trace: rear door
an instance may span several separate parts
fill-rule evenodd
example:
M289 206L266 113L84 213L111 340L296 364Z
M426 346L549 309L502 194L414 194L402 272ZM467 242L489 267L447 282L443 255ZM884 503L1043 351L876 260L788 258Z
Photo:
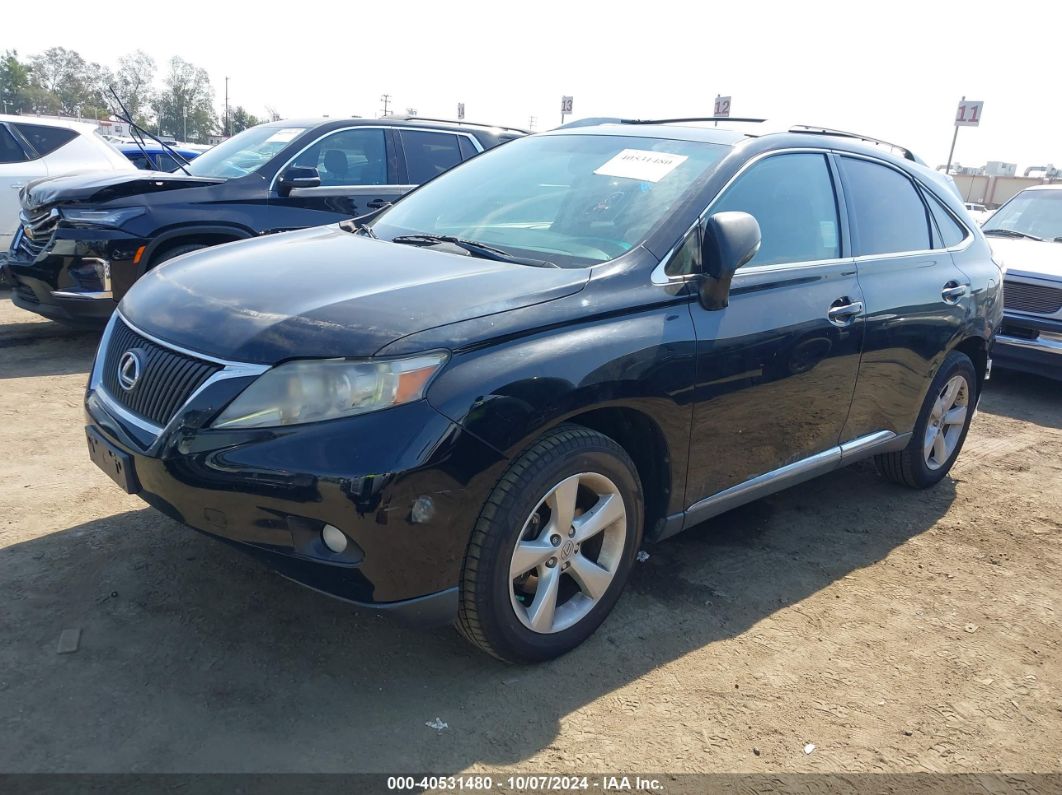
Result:
M927 201L910 177L900 168L872 158L839 153L835 156L845 193L860 284L866 308L864 347L855 394L844 435L849 438L884 430L900 434L911 431L932 376L962 330L969 305L969 279L955 266L935 227Z
M47 169L43 160L28 148L23 139L10 129L8 125L0 123L0 251L6 251L19 227L19 215L20 207L19 190L33 179L47 176Z
M697 378L687 491L687 504L711 497L762 475L793 465L800 473L835 464L834 452L841 438L857 376L863 333L860 290L854 262L848 255L842 223L843 205L826 152L775 153L747 168L708 210L750 212L760 224L763 242L757 256L734 275L728 308L711 312L691 303L697 338Z
M319 187L293 189L288 196L279 195L274 185L269 204L284 211L276 221L279 228L293 229L326 224L366 214L394 201L410 189L400 181L395 141L390 128L359 126L328 133L296 156L290 165L316 168L322 181Z

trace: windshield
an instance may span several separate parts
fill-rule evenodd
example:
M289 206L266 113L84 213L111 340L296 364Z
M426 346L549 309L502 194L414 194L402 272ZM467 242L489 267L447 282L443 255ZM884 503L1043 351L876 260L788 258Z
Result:
M406 197L372 223L375 234L386 239L409 235L442 235L488 244L511 254L553 262L563 267L584 267L616 258L641 243L651 230L688 196L697 181L729 150L727 146L709 143L622 136L582 135L551 135L522 138L485 153L448 172Z
M1058 242L1062 235L1062 190L1025 190L999 209L981 228L986 234L992 231L1009 231L1045 240Z
M210 149L198 157L185 168L194 176L217 178L235 178L245 176L269 161L307 128L303 127L282 127L270 125L253 127L240 133Z

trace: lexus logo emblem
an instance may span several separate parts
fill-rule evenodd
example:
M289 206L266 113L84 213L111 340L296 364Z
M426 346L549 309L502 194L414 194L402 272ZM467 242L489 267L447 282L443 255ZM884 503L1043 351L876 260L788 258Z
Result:
M117 379L120 386L127 391L131 391L136 385L142 373L142 362L139 352L135 350L128 350L122 354L119 360L117 371Z

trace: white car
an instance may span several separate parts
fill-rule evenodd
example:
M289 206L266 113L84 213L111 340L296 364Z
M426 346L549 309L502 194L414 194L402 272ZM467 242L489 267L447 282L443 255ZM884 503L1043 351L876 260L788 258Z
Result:
M996 259L1005 267L1004 286L1004 318L993 349L993 362L1001 368L1021 370L1062 380L1062 184L1034 186L1023 190L998 209L982 227L983 234L990 242Z
M966 209L977 223L980 225L984 224L993 214L985 205L978 203L965 202L964 205Z
M6 252L19 225L19 190L32 180L77 172L94 171L125 171L136 170L132 163L99 135L95 124L68 120L47 119L30 116L0 115L0 253Z

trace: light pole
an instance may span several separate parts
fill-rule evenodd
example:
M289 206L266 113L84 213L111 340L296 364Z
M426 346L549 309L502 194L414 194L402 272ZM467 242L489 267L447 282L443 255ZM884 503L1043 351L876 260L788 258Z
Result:
M946 175L950 174L950 168L951 168L954 151L956 144L959 126L956 124L946 167L945 172ZM960 101L960 106L965 100L965 95L963 95Z

